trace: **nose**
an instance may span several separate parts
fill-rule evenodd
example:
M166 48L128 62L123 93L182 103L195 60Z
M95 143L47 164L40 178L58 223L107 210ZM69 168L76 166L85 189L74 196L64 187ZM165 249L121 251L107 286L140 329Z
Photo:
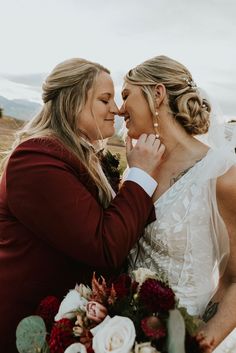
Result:
M120 113L118 108L115 102L114 103L111 108L110 112L115 115L119 115Z

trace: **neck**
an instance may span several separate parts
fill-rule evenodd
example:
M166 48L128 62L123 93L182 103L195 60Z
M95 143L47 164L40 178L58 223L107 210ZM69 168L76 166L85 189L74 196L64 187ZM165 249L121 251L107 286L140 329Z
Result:
M171 160L175 160L176 162L181 161L188 159L197 159L201 157L206 153L209 148L204 144L192 136L187 133L177 122L173 121L160 127L160 134L162 143L164 144L166 148L163 157L163 161Z

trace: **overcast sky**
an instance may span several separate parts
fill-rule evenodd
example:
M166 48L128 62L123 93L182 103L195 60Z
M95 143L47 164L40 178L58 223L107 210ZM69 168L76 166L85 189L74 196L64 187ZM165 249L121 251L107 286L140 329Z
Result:
M157 55L164 54L180 61L188 67L192 73L197 84L207 90L220 104L224 113L230 115L236 115L236 0L231 0L0 0L0 74L27 74L49 72L58 62L71 57L83 57L100 63L111 69L118 91L121 84L121 78L127 70L146 59Z

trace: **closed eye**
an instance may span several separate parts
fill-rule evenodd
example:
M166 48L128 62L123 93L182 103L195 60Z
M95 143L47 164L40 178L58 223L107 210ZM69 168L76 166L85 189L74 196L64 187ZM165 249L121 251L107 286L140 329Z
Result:
M126 88L124 88L121 93L122 97L124 101L127 100L129 93L130 93L128 89Z
M108 104L110 102L106 100L101 100L104 104Z

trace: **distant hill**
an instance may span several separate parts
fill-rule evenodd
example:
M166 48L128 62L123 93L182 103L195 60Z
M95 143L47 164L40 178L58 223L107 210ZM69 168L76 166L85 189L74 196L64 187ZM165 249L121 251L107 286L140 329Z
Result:
M21 99L15 99L11 100L6 98L2 96L0 96L0 106L1 108L2 106L4 115L8 115L15 118L24 120L28 120L32 118L37 112L39 112L42 107L42 105L38 103L25 100Z
M15 118L15 117L5 115L5 110L2 118L0 118L0 134L3 134L4 131L5 135L7 130L8 134L9 135L14 134L14 131L23 126L26 122L25 120ZM116 146L125 147L124 142L119 136L115 135L108 139L107 144L110 146Z
M3 116L0 120L0 161L4 156L4 152L8 150L13 142L15 137L15 133L18 128L22 127L25 122L26 121L7 116ZM107 149L111 151L112 153L119 154L120 156L120 167L122 171L126 168L126 164L125 149L123 141L116 135L115 135L109 139L107 145Z
M12 144L15 138L15 133L18 128L22 127L25 122L25 121L6 116L4 116L0 118L0 161L4 156L4 152L8 150Z

